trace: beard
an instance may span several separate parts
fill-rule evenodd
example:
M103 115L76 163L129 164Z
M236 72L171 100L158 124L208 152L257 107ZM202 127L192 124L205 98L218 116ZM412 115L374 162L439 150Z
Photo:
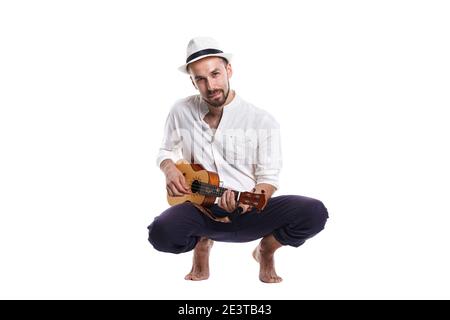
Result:
M230 92L229 80L228 82L228 89L226 93L223 89L219 89L211 91L209 91L207 97L203 99L209 104L214 107L222 107L225 103L226 102ZM214 96L217 95L216 97Z

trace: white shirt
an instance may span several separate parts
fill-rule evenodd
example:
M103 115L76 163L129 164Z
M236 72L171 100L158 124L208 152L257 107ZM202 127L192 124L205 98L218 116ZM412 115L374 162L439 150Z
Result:
M187 160L188 162L201 164L206 170L216 172L219 176L222 187L240 191L251 191L256 184L267 183L279 189L279 174L282 166L279 124L269 113L245 101L236 94L232 101L223 107L223 114L217 129L213 131L203 118L209 111L207 103L198 95L187 97L176 102L170 111L166 121L163 140L157 158L158 168L164 159L171 159L175 162L181 159Z

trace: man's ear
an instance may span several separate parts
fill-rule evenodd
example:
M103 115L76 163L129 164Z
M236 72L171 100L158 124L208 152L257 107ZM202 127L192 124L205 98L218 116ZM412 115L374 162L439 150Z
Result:
M228 78L231 78L233 73L232 67L230 63L228 63L226 67L226 71L227 71Z
M192 78L191 76L190 78L192 83L194 87L194 88L198 90L198 89L195 83Z

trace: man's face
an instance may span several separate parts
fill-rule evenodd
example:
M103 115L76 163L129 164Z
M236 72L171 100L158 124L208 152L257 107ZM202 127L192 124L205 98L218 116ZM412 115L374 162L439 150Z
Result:
M223 59L216 57L208 57L189 64L189 72L194 85L199 91L203 99L213 107L221 107L227 100L230 88L229 85L229 78L231 77L232 73L231 65L226 63Z

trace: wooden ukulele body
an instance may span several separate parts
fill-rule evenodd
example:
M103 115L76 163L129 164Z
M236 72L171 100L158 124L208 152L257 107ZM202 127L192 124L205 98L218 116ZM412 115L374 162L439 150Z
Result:
M185 178L187 185L191 187L193 182L197 181L219 187L220 182L217 173L208 171L200 164L192 164L185 162L177 162L176 166L183 174ZM208 207L213 205L217 196L207 196L196 192L194 193L188 194L181 196L174 197L167 195L168 202L171 206L183 203L187 201L203 206Z

